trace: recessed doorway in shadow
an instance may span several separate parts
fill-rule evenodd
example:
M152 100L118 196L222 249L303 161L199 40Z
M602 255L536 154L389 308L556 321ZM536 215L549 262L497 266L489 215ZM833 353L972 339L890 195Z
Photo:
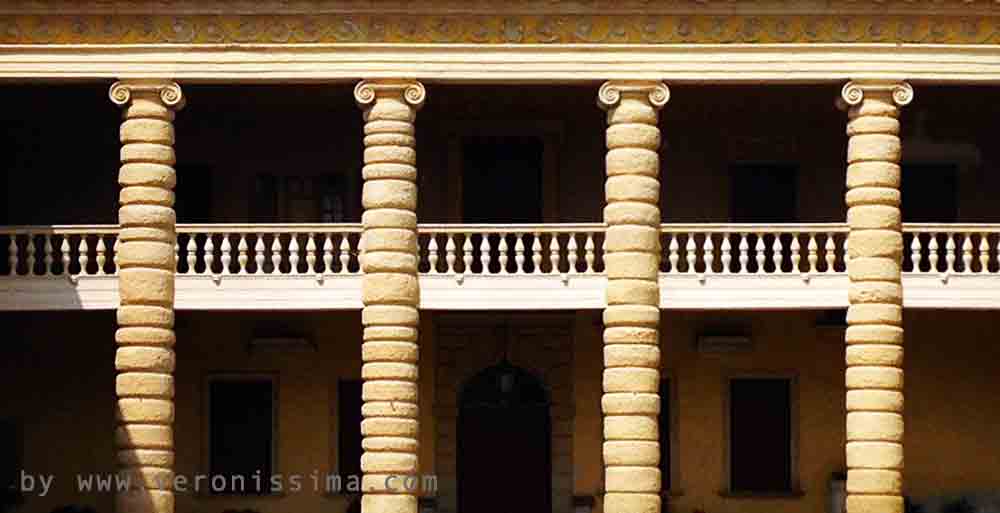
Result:
M457 441L458 513L551 513L551 430L549 397L543 383L530 373L505 361L483 370L471 378L462 389L460 397Z

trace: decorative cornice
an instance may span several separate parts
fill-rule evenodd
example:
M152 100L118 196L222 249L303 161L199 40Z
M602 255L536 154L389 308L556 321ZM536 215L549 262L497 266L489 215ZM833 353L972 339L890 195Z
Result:
M133 92L146 91L158 93L162 102L167 106L177 110L181 109L184 105L185 100L180 87L176 82L165 80L128 80L115 82L109 89L109 97L114 104L121 106L128 104L131 100Z
M276 44L313 43L348 44L363 43L448 44L660 44L875 43L966 44L1000 44L1000 4L988 14L976 15L948 9L936 14L871 12L863 13L839 13L821 7L807 13L770 10L735 12L652 13L626 12L610 7L602 13L580 12L556 0L544 14L535 9L503 13L469 12L408 13L393 11L335 12L319 14L278 12L253 14L211 13L176 13L174 6L158 9L155 14L98 14L92 13L0 14L0 44L34 45L41 44Z
M422 106L426 98L426 90L420 82L409 80L361 80L354 89L354 97L359 106L365 107L371 104L380 96L389 96L401 98L407 103L417 108Z
M844 85L841 91L841 96L839 100L842 101L844 106L855 106L861 104L866 93L877 92L889 92L894 103L900 107L907 105L913 100L914 95L914 91L911 85L907 82L902 81L886 82L850 81Z
M635 93L648 95L649 102L655 107L660 108L664 106L668 101L670 96L668 87L661 82L627 81L609 81L602 84L598 92L598 104L601 108L608 109L616 106L620 101L624 94Z

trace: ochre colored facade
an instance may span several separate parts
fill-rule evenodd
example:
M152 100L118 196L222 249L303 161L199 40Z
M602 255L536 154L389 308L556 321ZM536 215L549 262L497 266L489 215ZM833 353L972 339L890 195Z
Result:
M116 144L97 123L106 113L78 103L81 89L57 95L57 109L14 103L12 125L5 225L97 221L116 225L96 239L97 276L112 259L116 311L2 313L3 327L13 341L1 349L2 424L12 435L18 486L31 474L53 479L51 491L22 490L11 511L45 513L71 503L119 513L196 513L248 509L258 512L467 513L501 504L530 513L792 512L907 513L909 500L995 491L999 487L994 328L1000 302L976 311L904 309L905 259L919 272L920 242L907 254L905 221L914 214L946 235L946 271L939 276L1000 273L996 219L992 92L963 94L1000 81L995 49L1000 6L970 2L847 2L800 6L774 0L587 3L332 2L235 4L219 0L168 5L139 1L16 3L0 8L0 74L17 98L45 99L40 83L73 81L110 86L110 101L123 110ZM218 287L235 259L241 275L250 260L244 236L231 248L228 233L272 230L266 223L316 221L359 236L354 249L343 235L341 275L355 259L360 291L353 308L247 312L240 300L205 310L175 311L180 222L188 215L215 227L204 240L205 277ZM730 310L722 297L705 310L664 308L664 258L677 275L678 247L663 247L663 222L723 223L721 275L748 270L747 232L756 233L757 286L768 289L763 225L791 225L789 248L772 236L773 274L783 274L783 252L808 284L820 259L813 234L803 252L795 224L807 220L842 235L846 318L836 321L840 309ZM551 305L476 312L430 310L422 302L423 273L422 223L444 222L444 265L460 294L473 262L472 232L496 225L498 274L512 272L526 299L542 290L521 274L541 275L544 226L570 222L599 225L601 309ZM360 381L360 489L348 495L308 486L259 496L179 490L175 479L209 472L210 441L218 444L208 390L219 376L263 376L274 390L267 461L275 475L322 476L343 470L344 380ZM787 393L787 472L778 488L736 487L736 380L778 376ZM86 233L75 256L62 234L63 273L48 275L56 255L48 228L9 226L7 286L29 288L40 260L47 280L79 284L71 260L87 275ZM289 236L286 263L278 231L267 249L258 233L253 254L260 276L268 253L275 283L300 277L300 257L320 287L331 274L332 250ZM512 458L483 448L520 430L525 460L487 488L469 477ZM954 173L950 192L924 184L905 205L906 167L924 173ZM113 472L132 478L129 488L92 493L73 489L87 475ZM741 174L776 173L791 165L798 174L762 193ZM110 173L62 179L59 168L106 167L118 154L117 190ZM391 479L439 478L435 490L391 487ZM570 235L562 284L567 287L581 253ZM906 129L902 120L926 89L932 102ZM436 231L428 242L428 275L440 274ZM588 233L582 255L589 276L595 274L595 242ZM687 235L685 275L697 275L694 235ZM178 111L204 91L208 116ZM703 237L704 274L713 274L713 238ZM500 406L522 424L483 423ZM480 235L483 276L490 274L489 232ZM503 182L483 169L516 175L535 157L538 169ZM222 234L221 273L214 273L213 233ZM479 201L507 218L473 219ZM933 275L939 256L935 231L926 250ZM550 279L560 274L558 241L548 260ZM468 140L508 141L478 154ZM456 236L463 233L463 272L456 272ZM296 332L261 338L265 324ZM835 275L833 251L824 249L826 272ZM55 149L37 143L36 132L49 135ZM495 461L471 461L468 455L492 454ZM196 261L194 235L184 256ZM46 209L47 191L63 199ZM772 455L756 455L762 473ZM487 154L481 170L468 163Z

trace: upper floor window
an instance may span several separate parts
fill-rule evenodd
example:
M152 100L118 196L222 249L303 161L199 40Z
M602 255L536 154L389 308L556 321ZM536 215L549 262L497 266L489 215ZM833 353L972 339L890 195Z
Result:
M251 196L250 215L252 222L310 222L339 223L348 221L347 203L347 181L340 175L306 176L289 176L269 174L259 174L254 179Z
M275 404L276 382L272 376L215 376L208 380L208 463L210 476L225 476L225 486L221 489L213 482L211 488L212 493L246 495L265 494L270 492L270 480L274 469L276 440L275 431Z
M541 137L507 136L475 136L461 138L462 168L462 196L464 221L468 223L537 223L542 221L543 179L545 143Z
M902 168L901 184L902 218L904 222L931 223L949 223L956 222L958 215L958 167L951 164L904 164Z
M798 217L798 167L790 164L741 163L730 166L731 184L731 221L738 223L778 223L795 221Z

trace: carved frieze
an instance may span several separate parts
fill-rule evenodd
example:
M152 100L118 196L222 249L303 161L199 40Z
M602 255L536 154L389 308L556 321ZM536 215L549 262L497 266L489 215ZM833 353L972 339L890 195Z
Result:
M99 13L62 14L34 12L0 14L0 44L197 44L384 43L429 44L467 43L480 44L660 44L869 43L1000 44L1000 16L963 15L946 8L941 14L897 14L855 13L819 8L812 14L774 12L725 14L712 9L704 13L660 14L655 11L624 13L609 8L607 15L559 8L564 2L551 2L547 13L412 13L340 12L300 13L296 12L217 14L175 11L173 7L158 9L159 14L140 14L127 9L125 14Z

